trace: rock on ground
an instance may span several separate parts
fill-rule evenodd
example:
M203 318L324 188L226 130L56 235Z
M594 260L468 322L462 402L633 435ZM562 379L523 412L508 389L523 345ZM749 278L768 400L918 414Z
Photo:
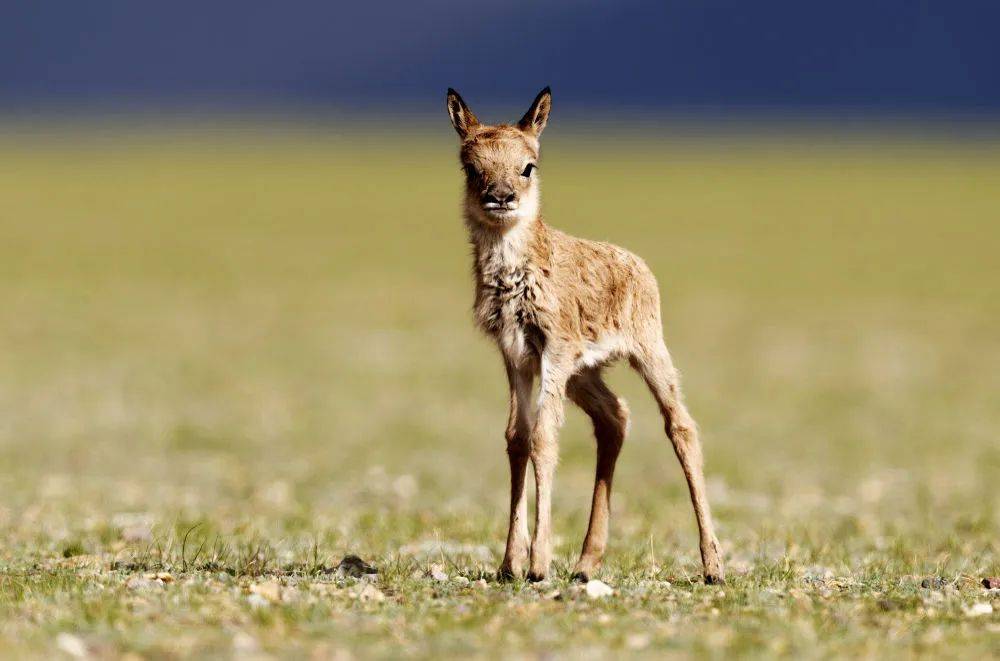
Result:
M447 581L450 578L441 565L437 564L433 564L429 567L427 575L434 580L441 582Z
M369 564L358 556L352 554L344 557L337 566L335 572L341 575L358 578L368 574L378 574L378 569Z
M585 591L588 598L593 599L598 599L608 597L614 594L613 588L601 581L593 578L592 580L588 581L585 587Z
M86 643L79 637L73 634L64 632L59 634L56 639L56 645L59 650L72 657L77 658L85 658L89 655Z
M964 614L968 617L977 617L989 615L993 613L993 608L991 604L986 602L978 602L963 608Z

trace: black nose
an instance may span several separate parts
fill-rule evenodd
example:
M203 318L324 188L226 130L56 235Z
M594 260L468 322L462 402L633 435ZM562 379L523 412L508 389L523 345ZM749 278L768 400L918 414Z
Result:
M516 200L517 195L514 191L496 190L486 193L483 197L483 202L486 203L507 204Z

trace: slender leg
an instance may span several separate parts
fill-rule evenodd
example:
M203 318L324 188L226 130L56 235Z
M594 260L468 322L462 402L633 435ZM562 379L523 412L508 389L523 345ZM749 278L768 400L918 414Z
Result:
M545 580L551 563L551 500L555 468L558 457L558 429L563 421L566 387L572 364L548 352L541 360L541 379L538 410L532 431L530 449L536 484L536 513L534 535L532 542L528 579L535 581Z
M584 581L588 581L601 565L607 543L610 509L611 486L616 462L627 432L629 413L624 401L615 396L604 383L598 370L589 370L570 379L568 386L568 395L592 420L597 446L597 459L595 480L590 518L580 557L573 570L574 578Z
M665 346L660 342L648 351L633 357L633 365L639 370L656 399L665 421L666 432L672 443L688 484L690 495L699 529L700 547L706 583L719 583L724 581L724 570L720 555L720 547L715 533L706 491L703 469L703 455L696 425L683 403L678 376Z
M507 428L505 433L511 476L509 529L506 544L505 555L497 575L502 581L523 577L529 550L529 534L527 518L526 477L527 464L530 454L530 434L532 422L531 397L533 375L531 370L520 369L508 364L507 372L510 389L510 410Z

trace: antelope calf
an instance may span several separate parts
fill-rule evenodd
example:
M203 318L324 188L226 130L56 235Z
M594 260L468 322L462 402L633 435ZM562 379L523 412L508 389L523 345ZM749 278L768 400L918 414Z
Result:
M548 575L551 558L551 495L558 450L557 431L563 421L564 400L567 396L591 418L597 443L597 466L589 526L573 576L587 581L600 565L606 547L612 474L630 422L628 408L602 381L602 367L624 357L641 374L660 407L666 429L687 481L700 535L700 547L706 583L723 581L724 572L705 489L702 453L695 423L684 406L675 368L663 340L658 289L655 278L642 259L614 245L575 238L547 225L541 218L538 167L540 138L551 108L550 89L544 89L517 125L482 125L456 91L448 89L447 110L461 141L460 157L465 176L464 215L474 254L475 296L474 313L477 324L497 342L505 364L510 390L510 409L506 435L511 477L509 530L500 578L523 577L526 566L528 580L542 580ZM533 467L536 487L535 533L529 545L525 481L529 458Z

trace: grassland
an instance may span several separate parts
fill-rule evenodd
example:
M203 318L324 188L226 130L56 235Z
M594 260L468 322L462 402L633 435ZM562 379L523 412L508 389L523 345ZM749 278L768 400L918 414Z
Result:
M450 129L408 138L399 126L283 132L260 127L214 131L5 134L0 153L0 655L277 656L599 656L616 652L651 656L986 657L1000 653L1000 597L978 583L1000 573L1000 144L985 142L819 135L739 137L685 135L600 137L551 129L542 166L547 218L572 233L613 241L643 254L661 280L667 334L706 443L710 489L730 571L724 588L701 585L694 524L681 475L649 396L625 368L610 374L635 416L617 476L610 553L602 577L617 593L596 602L575 594L566 573L585 531L594 445L582 415L572 410L563 434L555 503L557 577L542 585L494 583L505 524L504 378L493 348L471 328L467 246L458 215L459 176ZM350 552L380 569L372 584L330 571Z

